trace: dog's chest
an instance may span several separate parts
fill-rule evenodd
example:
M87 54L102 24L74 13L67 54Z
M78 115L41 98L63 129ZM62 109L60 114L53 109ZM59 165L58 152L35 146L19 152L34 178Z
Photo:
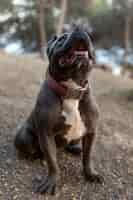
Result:
M79 100L71 99L67 99L63 101L63 105L62 116L65 117L65 123L66 125L70 125L70 127L67 132L68 133L64 135L65 139L67 139L68 142L71 142L69 141L80 139L85 133L85 126L81 118L79 110Z

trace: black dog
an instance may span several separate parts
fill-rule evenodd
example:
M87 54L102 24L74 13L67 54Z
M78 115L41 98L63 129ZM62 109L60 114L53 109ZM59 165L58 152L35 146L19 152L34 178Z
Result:
M92 43L88 33L80 28L76 28L70 33L66 33L59 37L55 37L48 42L47 52L49 60L49 65L46 79L43 84L41 89L34 109L29 117L24 124L18 131L15 140L15 145L18 150L27 154L32 155L37 153L41 154L46 158L48 166L48 175L47 179L43 180L37 188L37 192L43 193L47 192L54 193L59 172L58 162L56 156L56 143L55 141L61 138L68 144L77 144L80 140L82 141L83 163L84 174L87 180L93 182L101 182L101 177L94 172L90 164L90 157L92 146L96 132L96 127L98 116L98 109L94 99L91 93L90 84L88 80L88 77L92 68L94 60L94 55Z

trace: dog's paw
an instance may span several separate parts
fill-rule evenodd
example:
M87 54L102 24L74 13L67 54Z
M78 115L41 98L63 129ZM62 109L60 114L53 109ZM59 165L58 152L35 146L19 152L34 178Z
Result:
M45 180L41 180L40 182L40 180L36 182L36 184L34 186L34 190L36 193L45 194L43 193L48 193L52 195L56 194L55 193L56 185L56 178L53 176L48 176Z
M90 172L90 170L88 174L88 172L85 172L85 179L90 182L93 183L103 184L104 182L104 178L100 175L95 172Z

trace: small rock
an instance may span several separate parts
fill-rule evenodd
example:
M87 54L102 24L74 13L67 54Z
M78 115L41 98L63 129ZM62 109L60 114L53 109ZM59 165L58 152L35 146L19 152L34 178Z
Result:
M18 196L16 194L14 197L13 195L13 200L16 200Z
M38 174L37 174L35 178L35 180L40 181L42 180L42 176Z
M15 188L15 191L18 192L20 190L17 188Z
M7 159L6 162L6 164L11 165L12 161L11 159Z
M5 182L4 185L6 188L8 185L8 183Z

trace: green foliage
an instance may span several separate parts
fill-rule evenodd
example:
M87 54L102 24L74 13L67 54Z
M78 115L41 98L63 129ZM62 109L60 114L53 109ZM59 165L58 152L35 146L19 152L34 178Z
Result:
M23 5L24 4L17 5L17 7L12 5L12 16L4 22L0 23L0 32L10 32L11 28L14 27L15 27L15 32L10 35L10 38L13 39L19 39L23 41L23 47L25 48L29 48L32 43L36 44L35 51L38 47L39 39L38 29L37 18L37 8L36 1L34 0L27 0L27 4ZM52 13L47 10L46 11L45 15L46 15L44 27L46 28L46 32L49 37L54 31L53 21ZM4 1L5 0L0 0L4 2L4 4L2 4L5 9L7 8L6 5L8 4L8 9L9 7L9 2L8 0ZM21 13L23 14L24 11L25 15L26 16L21 17Z
M10 0L0 0L0 12L2 13L6 12L10 10L12 10L12 0L8 1Z
M93 9L92 8L87 11L90 13L88 13L90 17L92 16L99 15L107 11L108 10L107 1L105 0L95 0L95 5Z

